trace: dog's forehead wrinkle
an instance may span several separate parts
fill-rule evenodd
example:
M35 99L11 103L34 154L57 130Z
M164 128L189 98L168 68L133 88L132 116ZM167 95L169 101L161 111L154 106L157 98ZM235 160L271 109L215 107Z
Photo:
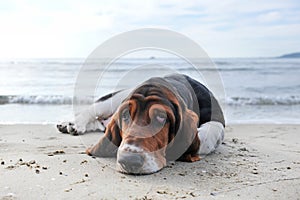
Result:
M143 94L136 93L134 94L130 97L130 100L134 100L135 101L139 104L141 105L142 104L146 103L146 97L148 97L143 95Z

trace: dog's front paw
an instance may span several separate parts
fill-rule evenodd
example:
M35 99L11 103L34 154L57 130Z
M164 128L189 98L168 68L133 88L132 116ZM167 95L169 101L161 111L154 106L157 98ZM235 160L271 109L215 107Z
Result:
M80 131L78 131L75 124L69 124L67 127L68 132L70 135L74 135L75 136L79 135Z
M68 127L69 126L73 124L72 122L63 122L56 125L56 126L59 132L60 131L62 133L69 134Z
M83 133L84 131L84 129L81 129L77 128L77 127L74 123L70 122L62 122L64 123L57 124L57 129L62 133L73 135L79 135L79 133Z

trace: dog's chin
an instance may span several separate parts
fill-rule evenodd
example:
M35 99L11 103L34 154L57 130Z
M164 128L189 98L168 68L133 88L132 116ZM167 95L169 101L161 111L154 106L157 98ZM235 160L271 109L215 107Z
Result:
M121 165L117 163L117 171L124 174L133 175L150 175L158 172L163 169L163 167L155 169L149 170L150 169L146 169L146 170L142 168L142 169L134 171L129 171L124 169Z

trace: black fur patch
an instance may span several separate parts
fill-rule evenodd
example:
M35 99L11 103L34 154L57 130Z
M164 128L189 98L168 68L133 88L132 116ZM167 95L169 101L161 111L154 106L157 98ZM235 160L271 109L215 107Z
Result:
M112 97L118 93L122 91L123 90L119 90L119 91L114 92L101 97L95 102L97 103L98 102L102 102Z

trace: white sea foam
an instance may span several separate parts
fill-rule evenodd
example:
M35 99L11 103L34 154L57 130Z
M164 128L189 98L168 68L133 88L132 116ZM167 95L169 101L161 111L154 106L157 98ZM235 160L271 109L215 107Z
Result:
M42 95L32 96L20 95L22 96L0 96L0 104L30 104L53 105L70 105L74 103L86 104L90 104L94 102L93 98L91 97L79 98L75 98L68 96L53 95L49 96ZM226 100L226 105L234 106L253 105L261 106L282 105L300 105L300 96L271 97L265 96L263 97L228 97Z
M240 106L247 105L267 106L278 105L287 105L285 106L292 105L300 105L300 96L292 96L280 97L282 96L270 97L266 96L264 97L251 97L253 98L247 97L233 97L227 98L226 103L228 105Z
M92 97L78 98L74 98L69 96L51 95L48 96L46 95L29 96L23 95L17 96L11 95L13 96L0 96L0 104L32 104L51 105L70 105L73 103L86 104L90 104L94 102L93 98Z

